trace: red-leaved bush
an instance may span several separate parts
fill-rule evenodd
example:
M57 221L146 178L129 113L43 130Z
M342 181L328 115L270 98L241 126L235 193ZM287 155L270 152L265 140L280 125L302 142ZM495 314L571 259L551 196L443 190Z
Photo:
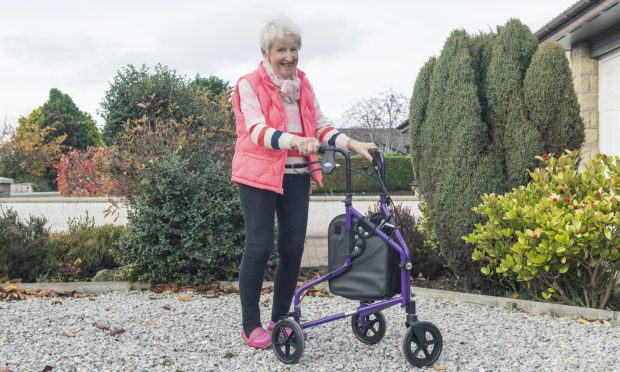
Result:
M58 163L54 166L58 172L57 180L58 184L58 190L62 196L110 196L115 195L118 188L118 182L112 178L110 171L112 167L112 158L110 148L103 148L89 147L86 151L82 152L75 150L70 152L62 157Z

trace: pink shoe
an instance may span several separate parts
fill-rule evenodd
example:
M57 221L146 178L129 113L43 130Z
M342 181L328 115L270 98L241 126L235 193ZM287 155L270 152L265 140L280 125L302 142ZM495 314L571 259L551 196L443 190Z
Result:
M275 327L275 324L271 319L268 324L266 329L268 332L272 332ZM304 332L304 339L307 340L309 339L309 336L307 332ZM289 329L287 329L286 332L287 332L287 336L291 336L289 335L293 332Z
M249 337L246 337L245 333L242 329L242 338L245 343L251 347L257 349L265 349L271 346L272 342L271 341L271 334L261 327L257 327L251 332Z

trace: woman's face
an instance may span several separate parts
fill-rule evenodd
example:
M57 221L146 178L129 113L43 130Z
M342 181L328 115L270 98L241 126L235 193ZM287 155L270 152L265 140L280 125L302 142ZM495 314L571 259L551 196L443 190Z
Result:
M263 57L271 63L276 74L281 78L286 79L290 78L294 75L298 61L298 44L296 38L292 35L286 35L281 39L277 39L273 41L271 47L268 52L262 51Z

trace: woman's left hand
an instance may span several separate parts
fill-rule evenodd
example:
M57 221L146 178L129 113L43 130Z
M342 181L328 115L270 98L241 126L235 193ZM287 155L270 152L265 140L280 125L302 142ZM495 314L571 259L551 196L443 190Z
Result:
M361 142L351 139L350 139L348 143L348 147L350 151L357 153L361 155L368 160L371 161L373 160L372 157L368 151L373 148L377 148L377 146L373 143L367 143Z

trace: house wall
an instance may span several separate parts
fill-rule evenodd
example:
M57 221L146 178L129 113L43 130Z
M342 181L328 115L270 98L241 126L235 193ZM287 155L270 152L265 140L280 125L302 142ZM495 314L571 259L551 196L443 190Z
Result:
M570 63L573 76L573 81L578 101L581 108L581 117L583 118L585 129L585 140L582 149L582 164L593 158L593 156L599 152L599 118L598 103L599 79L598 60L590 57L590 45L586 42L581 42L574 45L570 52Z

